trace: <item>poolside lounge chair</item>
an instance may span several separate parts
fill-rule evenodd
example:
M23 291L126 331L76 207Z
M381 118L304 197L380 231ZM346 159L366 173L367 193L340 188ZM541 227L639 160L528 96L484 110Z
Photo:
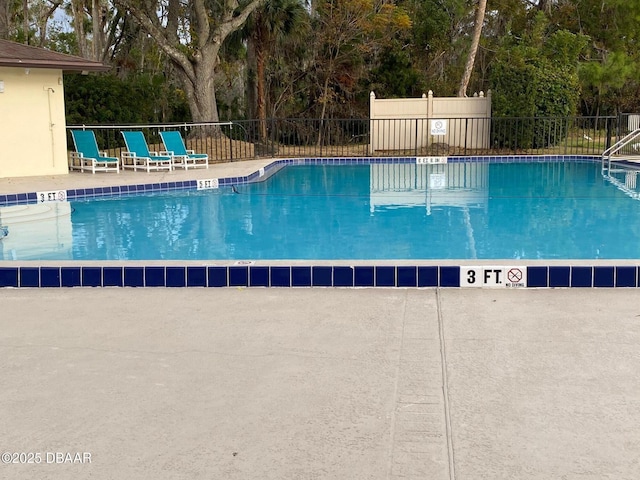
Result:
M119 158L111 157L106 156L106 152L100 152L99 150L94 132L90 130L72 130L71 132L76 152L71 152L69 166L70 170L91 171L93 175L98 171L119 173Z
M160 134L166 151L161 153L173 155L174 167L180 167L185 169L203 167L209 169L208 154L197 154L192 150L188 150L179 131L162 131Z
M173 159L171 155L161 155L156 152L149 151L144 135L141 131L121 131L127 147L128 152L122 152L122 168L129 168L135 171L139 169L145 170L149 172L153 170L172 170Z

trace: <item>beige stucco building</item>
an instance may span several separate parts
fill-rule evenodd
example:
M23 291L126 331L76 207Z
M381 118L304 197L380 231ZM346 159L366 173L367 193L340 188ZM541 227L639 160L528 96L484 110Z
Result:
M81 58L2 40L0 40L0 178L43 175L68 174L67 141L65 116L63 72L75 72L103 71L109 69L102 64Z

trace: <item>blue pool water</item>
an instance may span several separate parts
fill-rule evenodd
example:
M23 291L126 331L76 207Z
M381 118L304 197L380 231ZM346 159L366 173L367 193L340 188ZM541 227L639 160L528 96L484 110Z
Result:
M10 235L0 243L4 259L134 260L381 259L640 259L640 204L602 177L598 163L578 162L547 163L452 163L441 165L392 164L338 166L289 166L263 182L237 186L237 193L228 188L75 201L48 220L9 223Z

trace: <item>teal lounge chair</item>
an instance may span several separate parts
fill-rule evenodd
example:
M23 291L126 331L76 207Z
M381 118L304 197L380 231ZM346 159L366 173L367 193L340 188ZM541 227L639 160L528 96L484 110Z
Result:
M166 151L161 153L172 155L174 160L174 167L180 167L185 169L203 167L209 169L208 154L197 154L192 150L188 150L179 131L162 131L160 134Z
M173 167L173 160L171 155L161 155L156 152L150 152L146 141L144 135L141 131L121 131L128 151L121 154L122 158L122 168L129 168L135 171L139 169L145 170L148 172L154 170L158 171L165 170L171 171Z
M72 130L71 132L76 151L70 154L69 170L91 171L93 175L97 172L114 172L119 173L119 158L111 157L106 156L106 152L99 152L94 132L90 130Z

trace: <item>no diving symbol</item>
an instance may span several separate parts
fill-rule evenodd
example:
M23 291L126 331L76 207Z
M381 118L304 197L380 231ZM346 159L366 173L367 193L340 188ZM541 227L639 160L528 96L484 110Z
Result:
M439 120L435 121L434 125L436 129L440 129L443 128L443 122Z
M523 274L521 270L516 268L513 268L508 271L507 276L508 280L513 283L517 283L521 281L523 276Z

